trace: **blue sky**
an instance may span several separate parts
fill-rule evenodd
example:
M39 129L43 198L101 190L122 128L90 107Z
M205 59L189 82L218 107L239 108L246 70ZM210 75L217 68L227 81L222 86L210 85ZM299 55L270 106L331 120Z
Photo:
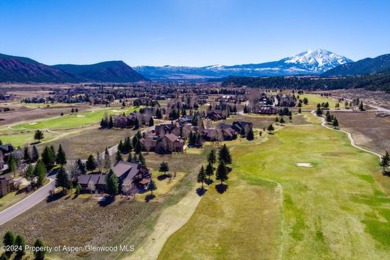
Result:
M355 60L390 53L390 0L314 0L300 1L276 0L272 1L250 0L79 0L0 0L0 53L29 57L46 64L72 63L77 64L89 64L109 60L122 60L131 66L142 65L185 65L198 66L216 64L228 65L272 61L297 54L308 49L326 49Z

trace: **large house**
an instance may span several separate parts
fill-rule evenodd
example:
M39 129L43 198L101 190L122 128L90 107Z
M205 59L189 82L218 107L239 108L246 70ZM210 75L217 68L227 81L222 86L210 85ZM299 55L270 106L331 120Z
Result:
M13 181L10 175L11 174L6 174L8 175L0 175L0 197L2 197L6 195L10 192L12 191L13 187Z
M133 163L121 161L114 166L113 171L120 181L121 187L122 192L126 194L131 193L135 193L146 189L151 179L151 174L149 170L144 166L139 163Z

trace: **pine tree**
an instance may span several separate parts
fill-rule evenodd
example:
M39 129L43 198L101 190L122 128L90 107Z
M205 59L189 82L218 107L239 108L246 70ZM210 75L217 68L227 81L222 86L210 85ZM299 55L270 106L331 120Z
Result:
M333 118L333 123L332 124L335 129L339 127L339 125L338 121L336 117Z
M167 162L165 161L164 161L160 164L159 168L159 172L163 172L165 175L169 170L169 166Z
M24 254L25 256L25 247L26 245L25 240L22 235L17 235L15 241L15 245L17 248L16 258L14 259L21 259Z
M202 165L197 177L197 181L198 183L202 183L202 189L204 189L204 183L206 179L206 175L203 165Z
M226 145L225 143L222 148L219 150L219 154L218 158L219 162L224 161L225 164L231 164L232 162L232 160L230 152L227 146Z
M162 114L160 109L158 107L155 114L157 120L158 119L162 119Z
M390 156L387 150L385 153L386 154L382 156L381 159L380 164L383 168L383 172L384 171L386 170L384 169L390 165Z
M208 164L209 163L213 165L215 164L217 160L216 155L216 153L214 149L212 149L209 153L207 157Z
M149 123L149 127L154 126L154 122L153 117L150 117Z
M25 172L25 175L27 180L31 180L34 176L34 167L30 164L29 164Z
M37 130L36 131L34 135L34 140L38 140L39 143L43 138L44 140L44 133L40 130L39 129Z
M106 146L104 157L104 168L107 169L107 170L111 168L111 160L108 150L108 149Z
M214 170L213 165L209 162L206 168L206 172L205 172L208 177L209 177L209 181L211 182L211 176L215 175L214 174Z
M61 144L60 143L59 147L56 157L56 163L62 165L60 166L65 165L67 164L66 156Z
M119 193L119 182L118 178L110 168L108 175L106 177L106 191L109 195L114 196Z
M109 118L108 128L113 128L113 119L111 115Z
M221 182L221 184L228 179L227 173L227 169L224 161L222 159L219 164L217 169L216 176L216 180L220 180Z
M38 186L42 186L44 183L46 177L47 171L47 170L43 161L39 159L35 165L34 170L34 176L37 177L37 182Z
M11 154L8 159L8 166L11 173L12 171L14 175L14 179L16 176L17 164L17 160L15 156L12 154Z
M249 130L246 136L246 138L249 142L250 141L254 140L254 133L252 128L249 128Z
M142 145L140 141L141 140L138 140L134 148L134 152L137 154L140 154L142 150Z
M120 151L122 153L124 153L124 145L121 139L118 145L118 149L117 147L118 151Z
M34 144L32 147L31 162L36 162L39 158L39 153L37 148Z
M147 190L150 191L152 196L153 196L153 191L157 189L157 187L153 179L151 179L148 185Z
M365 110L364 107L362 100L359 105L359 109L360 111L364 111Z
M96 168L96 162L93 156L94 155L89 155L89 157L87 159L86 163L86 167L87 171L94 171Z
M9 257L11 254L12 256L13 251L11 249L13 248L11 247L15 245L15 239L14 235L11 231L7 231L3 237L3 245L5 250L5 254ZM8 249L10 250L7 250Z
M85 174L87 173L86 166L81 160L82 159L78 159L76 162L78 170L79 170L81 174Z
M43 151L41 156L42 158L42 160L45 165L47 169L48 170L52 168L55 162L55 155L52 150L52 149L47 146L46 145Z
M31 161L31 156L30 151L28 146L25 146L24 148L23 155L24 153L23 158L24 159L26 163L30 163Z
M130 137L126 137L128 138L125 138L125 141L123 145L123 149L122 153L126 154L130 152L133 148L131 142Z
M34 256L35 258L33 259L38 260L44 260L46 252L45 250L37 250L35 251L34 252ZM43 242L39 239L37 239L34 243L34 247L37 248L45 248L45 246Z
M269 133L272 133L274 130L274 128L272 124L270 124L267 129Z
M61 187L64 190L69 190L71 187L71 182L69 178L69 176L66 171L63 167L64 166L61 166L58 171L57 175L56 176L55 186L57 187Z
M120 151L118 150L115 155L115 164L116 164L121 161L123 161L122 155Z

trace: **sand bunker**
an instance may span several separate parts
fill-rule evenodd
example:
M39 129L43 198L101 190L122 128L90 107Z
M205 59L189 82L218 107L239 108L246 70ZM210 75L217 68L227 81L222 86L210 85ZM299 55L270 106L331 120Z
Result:
M123 111L117 110L112 110L113 113L121 113Z
M297 166L302 167L313 167L311 163L296 163Z
M30 122L29 125L36 125L38 123L36 122Z
M77 115L78 118L85 117L85 115Z

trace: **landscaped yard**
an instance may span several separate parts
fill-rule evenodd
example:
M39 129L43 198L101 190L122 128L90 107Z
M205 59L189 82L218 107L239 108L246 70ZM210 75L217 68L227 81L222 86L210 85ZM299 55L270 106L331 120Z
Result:
M288 126L278 132L262 144L244 142L231 145L234 163L228 191L221 195L210 187L191 219L169 239L160 255L161 260L167 257L175 259L224 258L235 258L235 256L256 259L260 256L265 259L285 258L306 259L320 258L343 259L359 258L364 259L386 259L390 253L390 218L389 179L381 175L377 157L352 147L346 135L317 125ZM309 163L314 167L299 167L296 163ZM283 199L283 208L279 208L278 199ZM284 192L279 191L276 182L282 186Z

